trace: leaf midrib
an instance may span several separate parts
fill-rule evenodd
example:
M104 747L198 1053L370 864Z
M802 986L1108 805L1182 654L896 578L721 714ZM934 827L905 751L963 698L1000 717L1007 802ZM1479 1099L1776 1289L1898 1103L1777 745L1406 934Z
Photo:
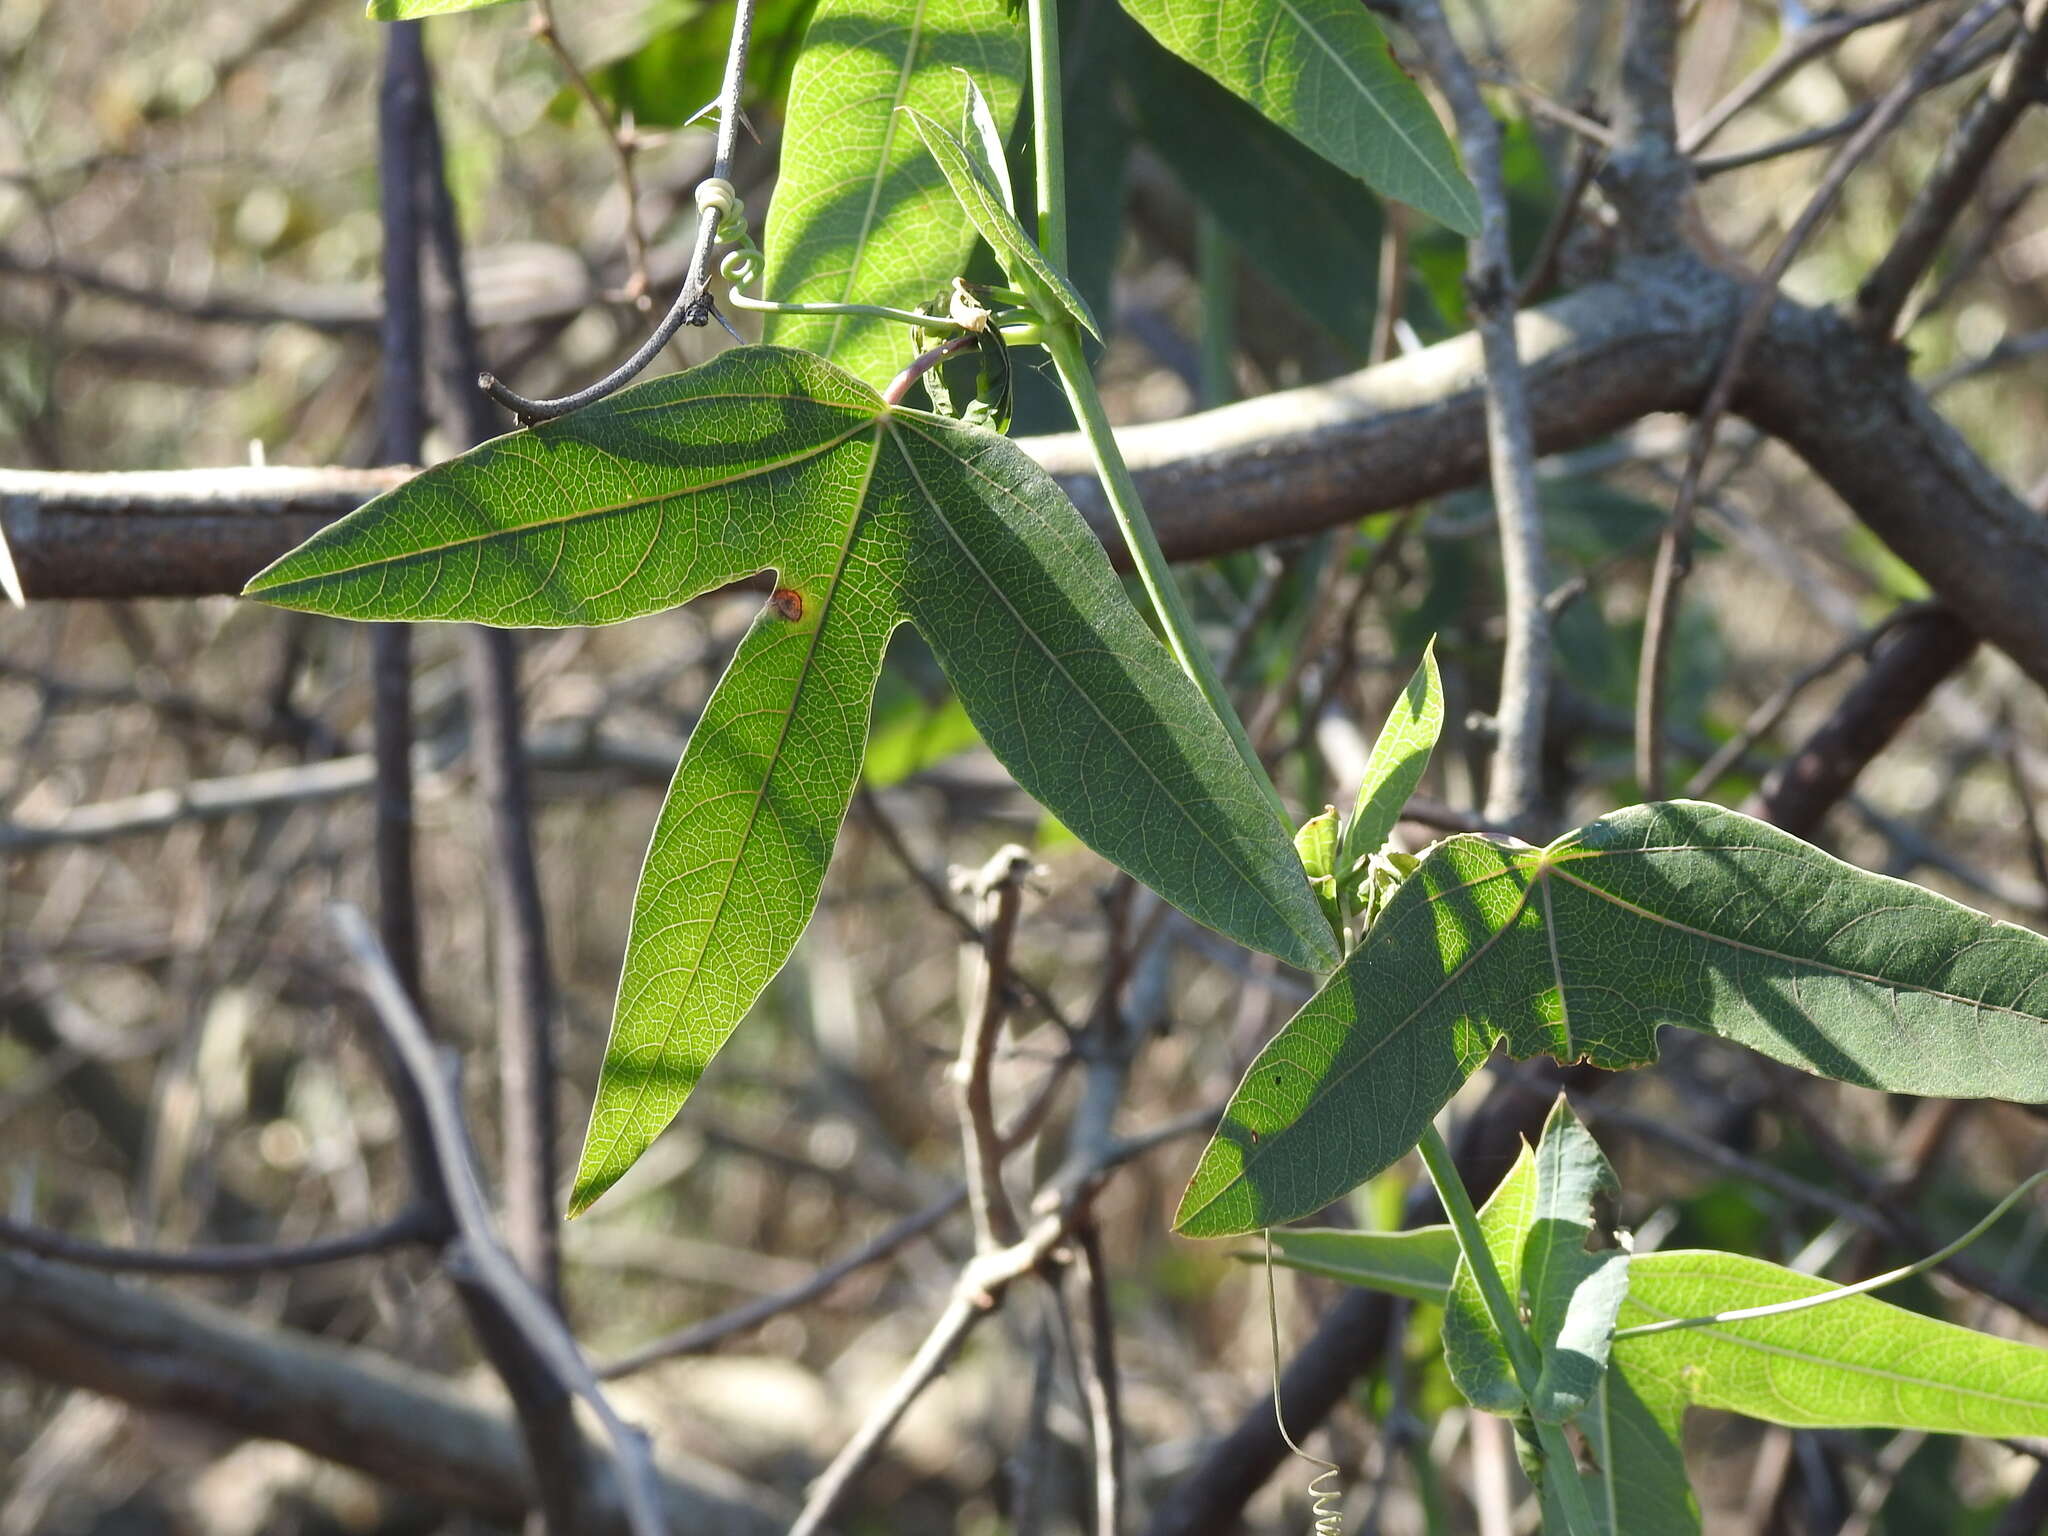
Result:
M1856 1375L1895 1386L1909 1386L1930 1391L1951 1393L1989 1404L2031 1409L2048 1414L2048 1400L2010 1396L1827 1357L1751 1338L1708 1324L1696 1331L1731 1346L1801 1363ZM1651 1321L1665 1321L1689 1315L1666 1310L1632 1295L1626 1304L1651 1315ZM1620 1347L1626 1349L1629 1341L1623 1340Z
M1327 1096L1413 1026L1426 1010L1489 952L1512 927L1526 909L1535 884L1533 880L1521 890L1516 907L1472 953L1402 1020L1367 1049L1364 1055L1335 1074L1322 1079L1292 1123L1247 1151L1235 1176L1177 1225L1184 1227L1249 1176L1253 1167L1281 1143ZM1473 889L1516 872L1520 866L1511 864L1476 879L1465 880L1440 892L1430 892L1415 910L1424 912L1438 901L1462 891ZM1413 914L1403 914L1403 921Z
M1804 956L1793 955L1708 932L1651 911L1545 862L1533 876L1540 881L1553 871L1558 877L1630 914L1706 943L1893 991L1910 993L1942 1002L1968 1005L1973 1008L2034 1023L2048 1023L2048 1017L1923 985L1887 978ZM1558 983L1564 985L1559 971Z
M877 172L870 178L868 203L862 215L852 263L839 290L842 301L858 290L860 273L870 247L869 237L874 223L897 134L899 109L904 105L919 52L927 9L927 0L919 0L909 27L909 40L899 68L895 91L888 98L890 105L882 142L875 162ZM836 351L851 316L832 316L826 344L820 351L829 358Z
M798 465L820 456L852 439L880 418L869 410L861 422L835 437L779 460L752 466L741 472L608 506L580 509L516 526L494 528L443 543L360 561L352 565L291 577L271 585L248 587L249 596L267 596L299 586L328 582L362 572L445 555L453 551L505 538L523 537L557 527L642 510L667 502L736 484ZM804 400L801 396L762 395L742 398ZM542 462L515 454L523 462L536 465ZM700 403L695 399L675 405ZM592 445L600 452L609 452L598 445Z

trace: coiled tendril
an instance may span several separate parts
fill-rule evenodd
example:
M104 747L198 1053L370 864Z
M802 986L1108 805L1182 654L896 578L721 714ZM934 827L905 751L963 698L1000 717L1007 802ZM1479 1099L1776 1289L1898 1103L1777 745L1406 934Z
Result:
M1294 1441L1285 1423L1280 1394L1281 1355L1273 1268L1271 1228L1264 1233L1268 1309L1273 1368L1273 1398L1276 1424L1283 1441L1295 1456L1321 1469L1306 1485L1311 1500L1312 1536L1342 1536L1343 1528L1341 1470L1337 1465L1308 1453Z

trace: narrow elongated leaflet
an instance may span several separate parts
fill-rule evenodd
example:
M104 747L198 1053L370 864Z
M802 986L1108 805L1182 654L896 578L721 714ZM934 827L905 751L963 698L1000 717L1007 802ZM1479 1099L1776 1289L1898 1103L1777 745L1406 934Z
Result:
M785 302L863 303L910 310L964 271L977 237L960 217L954 195L899 108L911 107L957 122L962 97L960 70L976 83L998 132L1007 134L1018 109L1027 62L1022 25L1007 0L819 0L791 81L775 194L764 237L766 297ZM770 315L764 324L766 340L821 353L878 388L907 362L905 331L888 321L852 316Z
M1125 9L1165 47L1209 75L1325 158L1384 194L1404 201L1466 235L1476 233L1479 222L1478 198L1427 99L1395 60L1377 23L1357 0L1123 0Z
M651 842L634 913L614 1027L573 1202L580 1210L612 1183L674 1116L709 1061L785 959L811 913L861 759L871 693L889 631L907 619L926 636L979 733L1015 776L1079 836L1202 922L1308 969L1335 965L1336 950L1291 846L1215 718L1129 604L1098 543L1053 481L1003 437L941 418L885 406L869 386L810 354L751 347L621 393L584 411L486 444L350 514L255 578L248 594L282 605L351 618L464 620L515 626L607 623L665 609L709 588L773 569L777 591L747 633L693 733Z
M1004 189L996 185L982 155L971 150L938 119L914 108L904 108L903 115L911 123L941 171L971 223L992 248L1010 281L1026 291L1049 317L1064 314L1100 340L1101 331L1085 301L1066 278L1039 249L1011 209ZM971 117L974 105L970 99L962 113Z
M1942 1433L1996 1436L2048 1434L2048 1349L1976 1332L1862 1295L1787 1314L1616 1340L1613 1357L1672 1433L1686 1406L1718 1408L1785 1425L1816 1428L1912 1428ZM1633 1263L1630 1290L1619 1317L1622 1327L1768 1305L1832 1290L1833 1282L1750 1257L1725 1252L1675 1250L1639 1256Z
M1522 1277L1530 1330L1540 1353L1541 1371L1530 1407L1536 1419L1559 1424L1574 1418L1593 1396L1607 1368L1616 1319L1627 1286L1630 1256L1620 1248L1587 1249L1594 1230L1594 1204L1599 1195L1619 1193L1619 1184L1598 1145L1561 1095L1552 1109L1536 1151L1538 1201L1523 1246Z
M1309 1273L1435 1305L1443 1305L1459 1255L1455 1233L1447 1224L1399 1231L1362 1231L1314 1228L1278 1228L1270 1232L1276 1261ZM1245 1260L1258 1263L1264 1255L1255 1252L1239 1255Z
M1429 852L1340 971L1269 1044L1245 1075L1183 1198L1176 1225L1194 1236L1247 1232L1309 1214L1401 1157L1458 1086L1502 1043L1518 1059L1540 1054L1617 1069L1654 1061L1658 1028L1677 1024L1737 1042L1814 1073L1875 1088L1934 1096L2048 1100L2048 939L1905 883L1859 870L1750 817L1688 801L1619 810L1540 849L1474 834L1450 838Z
M1413 676L1391 709L1372 750L1360 784L1352 817L1346 826L1336 868L1347 872L1357 860L1375 853L1388 841L1401 812L1418 787L1440 734L1443 721L1443 695L1432 637Z

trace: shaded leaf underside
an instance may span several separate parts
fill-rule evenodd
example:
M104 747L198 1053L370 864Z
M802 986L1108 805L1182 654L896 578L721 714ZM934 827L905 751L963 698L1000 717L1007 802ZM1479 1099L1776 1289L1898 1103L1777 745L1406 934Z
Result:
M2048 1100L2048 940L1902 882L1860 871L1754 819L1699 803L1673 802L1618 811L1540 850L1470 834L1449 839L1430 852L1341 971L1269 1044L1247 1072L1184 1197L1176 1225L1195 1236L1249 1231L1311 1213L1401 1157L1460 1084L1502 1043L1511 1054L1625 1069L1655 1060L1657 1028L1676 1024L1733 1040L1808 1071L1862 1085L1930 1096Z
M1394 59L1376 22L1356 0L1124 0L1125 9L1169 50L1199 68L1341 169L1468 235L1478 231L1478 198L1427 99Z

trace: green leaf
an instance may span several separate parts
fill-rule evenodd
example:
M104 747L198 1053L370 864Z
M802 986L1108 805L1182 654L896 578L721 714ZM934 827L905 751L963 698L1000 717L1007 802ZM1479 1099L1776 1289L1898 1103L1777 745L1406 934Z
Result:
M414 20L480 9L504 3L506 0L369 0L366 11L368 18L377 21L391 21Z
M964 91L960 128L957 137L962 146L967 148L977 174L999 193L1005 211L1016 221L1018 214L1017 202L1010 177L1003 133L986 101L970 76L963 71Z
M1601 1536L1697 1536L1701 1528L1699 1509L1687 1475L1675 1420L1668 1423L1643 1397L1618 1357L1602 1375L1591 1407L1574 1421L1585 1437L1591 1469L1580 1475ZM1550 1514L1545 1529L1564 1529L1561 1519Z
M1120 80L1136 133L1162 160L1191 199L1220 223L1248 259L1303 312L1338 338L1356 361L1363 361L1371 344L1382 236L1381 202L1355 178L1335 167L1204 74L1169 53L1119 12ZM1415 311L1426 307L1418 289Z
M998 189L975 155L937 119L908 106L901 111L914 126L975 229L988 242L1010 283L1028 292L1048 319L1065 313L1099 340L1102 335L1085 301L1056 267L1047 259L1010 209L1007 189Z
M731 8L714 0L650 0L630 22L630 29L605 46L605 28L583 52L585 71L593 87L621 114L630 113L636 128L679 127L697 117L718 96L727 60ZM795 59L816 0L755 0L743 100L755 122L779 118ZM574 86L564 85L549 105L550 118L570 122L584 106Z
M1294 844L1310 881L1326 880L1332 877L1335 867L1338 817L1334 806L1326 806L1323 811L1303 824L1295 833Z
M1788 1426L1811 1428L1884 1428L1990 1436L2048 1435L2048 1349L1986 1335L1861 1295L1790 1314L1617 1339L1613 1355L1674 1441L1686 1406L1717 1408ZM1670 1250L1635 1257L1622 1327L1777 1303L1835 1289L1833 1282L1746 1256L1708 1250Z
M786 302L866 303L909 310L964 272L977 237L960 218L956 197L898 109L908 106L953 118L961 97L957 68L970 74L1000 127L1013 122L1021 96L1026 55L1021 28L1005 0L820 0L792 79L776 191L764 238L767 297ZM765 323L767 340L822 353L874 385L886 384L909 358L903 328L871 317L770 315Z
M1541 1373L1530 1409L1537 1419L1560 1424L1575 1417L1593 1396L1607 1366L1616 1317L1627 1288L1629 1254L1616 1248L1590 1253L1585 1246L1593 1231L1593 1204L1600 1193L1618 1194L1618 1182L1600 1149L1561 1095L1553 1108L1536 1151L1538 1206L1523 1250L1522 1271L1530 1329L1541 1356Z
M747 347L482 447L429 471L335 523L251 581L248 595L305 610L361 619L462 620L515 626L606 623L668 608L706 590L773 568L779 589L740 645L681 761L643 871L612 1038L573 1203L581 1210L624 1171L680 1108L705 1066L785 959L811 913L861 759L870 696L889 631L907 619L924 635L982 737L1015 777L1085 841L1202 922L1307 969L1335 964L1335 948L1288 840L1205 702L1131 607L1098 542L1052 480L1005 438L923 413L887 407L865 383L807 353Z
M1442 689L1432 638L1414 675L1388 715L1363 773L1353 814L1345 830L1337 867L1348 869L1386 844L1404 806L1416 791L1441 731L1444 710Z
M1529 1406L1517 1381L1505 1343L1494 1325L1476 1276L1462 1251L1456 1261L1441 1330L1445 1360L1454 1384L1471 1404L1487 1411L1512 1416L1526 1411ZM1525 1141L1515 1164L1479 1213L1480 1226L1510 1299L1521 1299L1527 1240L1536 1221L1541 1194L1535 1159Z
M1540 1054L1617 1069L1653 1062L1659 1026L1677 1025L1717 1035L1817 1074L1891 1091L1952 1098L2048 1099L2048 938L1993 919L1914 886L1853 868L1759 821L1705 804L1672 802L1617 811L1541 849L1473 834L1448 838L1426 856L1337 975L1268 1045L1248 1071L1183 1198L1176 1225L1191 1235L1222 1236L1279 1224L1316 1210L1401 1157L1458 1086L1502 1043L1518 1059Z
M1169 50L1199 68L1334 164L1386 195L1400 199L1467 235L1476 233L1480 217L1476 192L1460 168L1455 151L1425 97L1394 58L1380 29L1357 0L1124 0L1126 10Z
M1271 1231L1276 1263L1353 1285L1386 1292L1429 1304L1442 1305L1447 1297L1459 1255L1455 1232L1446 1224L1401 1231L1383 1232L1310 1228L1278 1228ZM1248 1254L1240 1256L1257 1263L1262 1255Z

